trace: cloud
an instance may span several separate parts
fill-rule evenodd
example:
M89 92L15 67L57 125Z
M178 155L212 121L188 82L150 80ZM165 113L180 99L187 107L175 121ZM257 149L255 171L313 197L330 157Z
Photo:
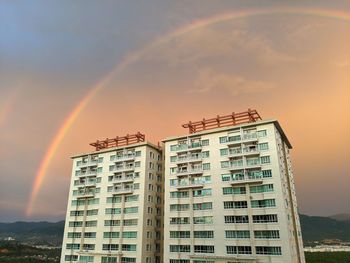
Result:
M223 73L216 72L211 69L204 69L199 73L197 78L194 84L194 88L189 90L188 92L193 93L206 93L221 90L225 91L234 96L244 94L248 94L265 92L269 91L274 88L274 84L270 82L255 80L248 79L239 75Z
M341 68L345 68L350 66L350 61L348 60L341 60L337 61L333 61L330 63L337 67Z
M290 55L275 48L270 40L261 35L253 34L246 28L237 28L233 25L227 24L220 26L210 26L192 31L190 33L175 37L165 44L156 47L143 57L146 62L164 62L172 66L182 66L185 64L191 64L205 62L209 60L215 60L219 59L233 63L238 59L245 59L254 60L258 63L264 65L273 65L281 63L293 63L301 61L300 59Z

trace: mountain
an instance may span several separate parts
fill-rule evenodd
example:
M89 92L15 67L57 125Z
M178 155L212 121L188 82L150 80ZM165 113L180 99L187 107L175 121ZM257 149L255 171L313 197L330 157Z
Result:
M55 223L45 222L26 222L4 223L0 223L0 240L9 237L14 238L19 241L31 244L50 245L58 246L61 245L64 228L64 221L60 221Z
M4 223L0 223L0 240L8 237L12 237L21 242L33 244L61 246L64 228L64 221L60 221L56 223L44 222L26 222ZM338 239L343 241L350 242L350 220L346 221L340 221L329 217L309 216L300 214L300 218L304 243L309 244L318 241L322 241L328 239Z
M316 241L321 241L327 239L338 239L344 241L350 242L350 221L339 221L332 218L315 216L309 216L300 214L300 219L304 243L308 243Z
M337 214L330 216L329 217L338 221L350 221L350 213L339 213L341 214Z

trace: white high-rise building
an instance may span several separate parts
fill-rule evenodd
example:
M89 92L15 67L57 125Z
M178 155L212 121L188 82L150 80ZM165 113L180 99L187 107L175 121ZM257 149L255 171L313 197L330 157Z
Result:
M91 144L97 150L90 153L80 154L73 157L73 165L62 251L61 263L73 262L132 263L138 262L153 263L163 262L162 240L163 226L163 200L162 153L160 147L146 142L143 134L138 134L108 139Z
M289 151L292 147L277 120L262 120L254 109L246 112L185 124L184 128L189 128L190 134L164 139L165 168L164 225L164 263L249 263L253 262L264 263L305 263L296 199L294 183Z

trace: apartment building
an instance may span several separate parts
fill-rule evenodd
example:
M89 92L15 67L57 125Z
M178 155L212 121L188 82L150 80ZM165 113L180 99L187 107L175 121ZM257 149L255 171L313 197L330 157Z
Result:
M182 126L189 129L189 134L164 139L165 168L164 223L164 263L250 263L254 262L265 263L305 263L296 199L292 168L289 153L291 145L277 120L262 120L256 110L250 110L241 113L188 123Z
M163 230L163 199L162 152L159 146L146 142L144 134L138 133L137 134L98 141L91 144L96 149L92 152L73 156L73 164L62 250L61 263L74 262L131 263L139 262L154 263L163 262L162 234Z

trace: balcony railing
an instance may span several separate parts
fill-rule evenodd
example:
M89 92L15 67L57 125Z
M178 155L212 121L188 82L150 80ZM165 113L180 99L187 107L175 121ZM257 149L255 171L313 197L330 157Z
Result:
M197 167L199 168L193 168L181 169L177 169L176 172L177 175L192 174L196 174L203 173L203 171L202 167Z
M97 174L97 170L89 170L85 171L77 171L76 176L96 176Z
M128 176L122 175L124 176L114 176L112 180L114 182L132 182L134 179L134 175L130 175Z
M259 167L261 166L260 161L259 159L247 159L245 164L243 161L244 160L230 162L229 169L230 170L244 169L249 168Z
M79 182L74 185L76 186L92 186L96 185L96 179L92 180L80 181Z
M112 161L116 162L129 160L133 160L135 158L135 154L122 154L124 155L115 156L114 160Z
M176 162L178 163L189 162L198 161L202 160L202 156L200 155L191 155L187 156L181 156L177 158Z
M198 149L202 147L202 144L199 142L193 142L195 143L185 144L186 143L182 144L178 144L177 147L175 147L173 151L183 151L187 150Z
M177 189L181 189L196 188L202 188L204 187L204 183L202 182L183 182L175 186Z
M112 192L114 195L129 194L133 193L134 189L133 187L123 187L119 188L114 188Z
M226 181L229 182L231 184L236 184L255 183L262 183L263 179L263 177L262 172L258 171L260 172L252 172L236 174L231 175L231 176L230 180Z
M227 139L227 144L235 144L240 142L241 141L248 141L252 140L254 141L258 139L257 133L245 133L243 134L239 134L231 136L230 135Z
M95 190L85 191L87 190L81 190L83 191L78 191L77 196L79 198L87 197L91 197L95 195Z
M122 165L120 166L116 166L111 169L110 172L120 172L125 171L134 170L135 166L133 165Z
M98 160L97 159L95 160L90 159L90 160L85 161L80 163L78 166L79 167L95 166L99 165L98 164Z

